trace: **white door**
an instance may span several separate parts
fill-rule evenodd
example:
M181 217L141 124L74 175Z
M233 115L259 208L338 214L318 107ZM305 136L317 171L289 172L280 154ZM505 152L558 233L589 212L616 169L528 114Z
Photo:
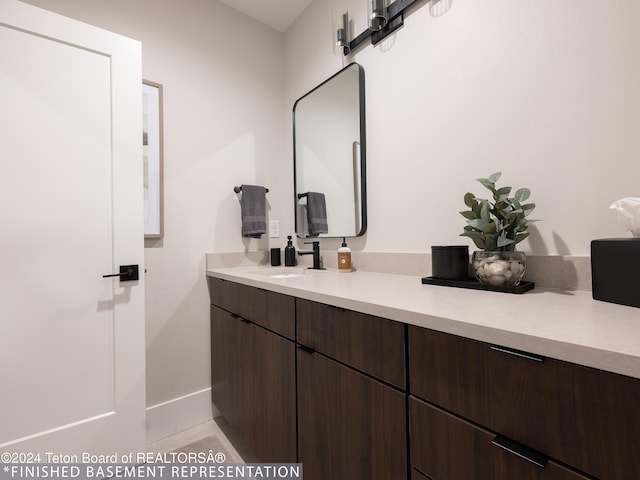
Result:
M12 0L0 0L0 452L98 453L103 454L136 452L145 450L144 320L141 71L141 45L136 41ZM118 271L119 265L140 265L140 281L127 282L101 276Z

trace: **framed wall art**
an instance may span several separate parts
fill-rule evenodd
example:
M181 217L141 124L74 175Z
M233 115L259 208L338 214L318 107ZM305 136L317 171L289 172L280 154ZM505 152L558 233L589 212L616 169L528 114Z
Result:
M143 80L143 151L144 173L144 238L163 238L163 128L162 85L148 80Z

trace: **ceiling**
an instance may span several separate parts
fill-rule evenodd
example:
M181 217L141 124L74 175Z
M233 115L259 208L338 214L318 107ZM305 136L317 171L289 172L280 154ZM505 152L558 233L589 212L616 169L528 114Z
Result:
M222 2L267 25L279 31L284 32L303 11L310 4L312 0L221 0Z

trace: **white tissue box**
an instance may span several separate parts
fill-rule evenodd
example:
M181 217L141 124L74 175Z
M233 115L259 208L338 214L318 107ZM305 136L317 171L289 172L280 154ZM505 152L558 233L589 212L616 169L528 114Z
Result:
M616 239L608 239L592 240L591 247L592 286L594 299L614 303L636 307L640 307L640 238L620 238Z

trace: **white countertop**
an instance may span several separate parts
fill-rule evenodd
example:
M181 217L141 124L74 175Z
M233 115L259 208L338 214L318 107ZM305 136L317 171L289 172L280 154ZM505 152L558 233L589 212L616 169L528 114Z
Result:
M207 270L207 275L294 296L486 342L492 343L625 375L640 378L640 309L593 300L590 292L569 292L535 289L523 294L510 294L422 284L420 277L359 271L348 273L339 273L335 270L305 272L301 267L282 267L256 266L249 267L220 268ZM292 278L273 278L269 274L293 272L300 275Z

